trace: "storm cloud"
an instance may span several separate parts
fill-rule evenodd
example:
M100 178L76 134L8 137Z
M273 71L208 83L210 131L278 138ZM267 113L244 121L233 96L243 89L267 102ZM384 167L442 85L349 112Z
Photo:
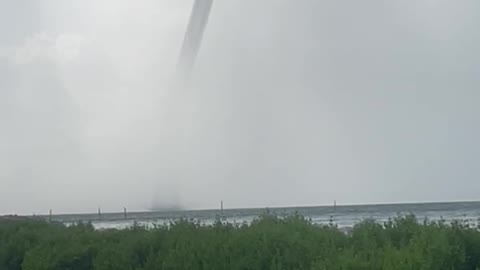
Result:
M339 203L361 203L466 200L478 199L480 170L476 160L480 152L476 139L480 136L480 112L476 104L479 99L480 45L478 1L420 0L416 1L250 0L215 1L188 91L172 94L175 69L193 1L154 0L14 1L0 0L0 181L0 213L46 213L50 208L57 212L94 212L98 206L107 211L121 211L124 205L133 210L144 210L174 201L186 208L216 208L222 199L227 207L253 207L330 204L334 199ZM183 108L182 118L171 114L171 108Z

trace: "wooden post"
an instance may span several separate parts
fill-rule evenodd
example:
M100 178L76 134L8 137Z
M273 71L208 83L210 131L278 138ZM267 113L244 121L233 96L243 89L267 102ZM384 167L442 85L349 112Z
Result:
M99 206L98 208L98 216L101 221L101 210Z
M49 221L51 224L52 220L52 211L50 208L49 213Z
M125 206L124 209L124 219L127 219L127 210Z
M336 200L334 200L334 211L336 211L337 203L336 205Z
M223 199L221 202L221 210L220 208L221 212L221 214L222 216L224 212L223 209L224 211L223 204Z

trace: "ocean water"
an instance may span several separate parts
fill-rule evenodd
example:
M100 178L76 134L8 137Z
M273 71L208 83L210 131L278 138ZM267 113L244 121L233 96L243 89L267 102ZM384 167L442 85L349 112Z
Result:
M399 215L414 214L420 220L428 219L436 221L441 220L449 221L459 220L476 225L480 217L480 202L452 202L447 203L427 203L405 204L361 205L336 206L272 208L238 209L224 209L222 214L220 210L175 211L161 212L144 212L128 213L126 219L123 213L110 213L102 214L100 218L98 214L64 215L56 215L52 217L53 221L61 222L67 224L73 224L79 222L91 222L96 229L106 229L115 228L119 229L131 227L135 223L146 226L163 225L175 220L184 219L194 220L202 224L212 224L219 216L224 221L238 224L250 222L267 211L278 216L283 217L297 213L310 219L316 224L326 224L333 222L340 228L350 228L364 219L372 218L379 222L383 222L391 218Z

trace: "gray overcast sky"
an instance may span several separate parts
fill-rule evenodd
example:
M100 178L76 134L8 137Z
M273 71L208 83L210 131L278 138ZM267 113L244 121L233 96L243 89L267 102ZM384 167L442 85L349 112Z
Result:
M141 210L175 201L188 208L215 208L223 198L226 207L251 207L330 204L335 199L340 203L360 203L465 200L480 199L479 137L480 133L480 52L480 2L476 0L418 0L412 1L352 0L232 0L215 2L190 89L182 98L190 113L180 123L189 135L175 141L164 136L174 125L166 110L177 58L192 4L192 0L26 0L20 1L0 0L0 213L45 213L52 209L57 212L94 212L99 205L106 211L119 211L124 205L133 210ZM171 148L185 143L183 154L172 155Z

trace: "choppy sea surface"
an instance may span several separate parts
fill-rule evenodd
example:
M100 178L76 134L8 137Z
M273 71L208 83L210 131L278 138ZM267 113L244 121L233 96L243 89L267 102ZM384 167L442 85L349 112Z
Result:
M209 210L142 212L130 213L125 217L124 213L105 213L100 216L96 214L64 215L53 215L51 220L67 224L72 224L80 222L91 222L96 229L109 229L114 228L121 229L130 227L135 223L146 226L163 225L179 219L185 219L194 220L202 224L212 224L218 217L227 222L239 224L250 222L267 211L278 216L283 217L297 213L310 219L317 224L326 224L333 222L340 228L348 228L365 219L372 218L379 222L383 222L392 217L400 215L413 214L420 220L428 219L433 221L444 220L448 222L454 220L459 220L477 225L480 215L480 202L450 202L446 203L427 203L405 204L361 205L337 206L301 207L273 208L233 209L215 210Z

